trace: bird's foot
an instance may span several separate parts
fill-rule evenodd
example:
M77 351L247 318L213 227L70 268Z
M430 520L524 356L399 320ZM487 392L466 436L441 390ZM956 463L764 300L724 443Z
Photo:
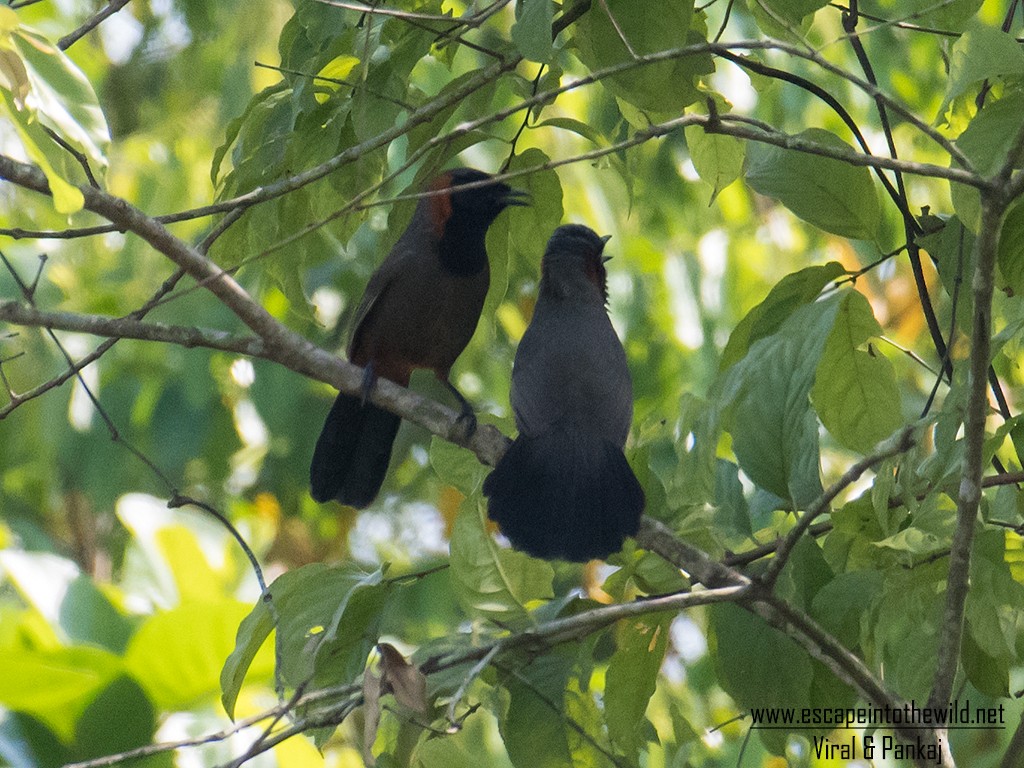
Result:
M469 440L475 433L477 429L478 423L477 417L468 403L464 402L460 413L456 420L456 425L463 425L464 433L464 439Z
M477 419L470 403L446 377L439 377L448 389L458 401L460 405L460 413L456 421L456 425L464 424L464 439L468 440L475 434L477 427Z

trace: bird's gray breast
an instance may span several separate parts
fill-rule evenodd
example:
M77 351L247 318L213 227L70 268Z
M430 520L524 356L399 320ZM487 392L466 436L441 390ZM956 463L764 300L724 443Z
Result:
M603 306L598 302L587 303L565 302L541 299L537 305L533 319L518 348L513 370L511 398L518 428L524 435L537 436L556 426L562 426L595 434L621 446L625 443L632 417L632 386L624 351Z

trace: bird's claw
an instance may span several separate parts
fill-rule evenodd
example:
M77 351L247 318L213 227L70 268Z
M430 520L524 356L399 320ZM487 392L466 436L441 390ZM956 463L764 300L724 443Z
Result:
M455 421L456 425L464 424L464 439L469 440L475 434L478 424L477 418L470 407L464 407Z

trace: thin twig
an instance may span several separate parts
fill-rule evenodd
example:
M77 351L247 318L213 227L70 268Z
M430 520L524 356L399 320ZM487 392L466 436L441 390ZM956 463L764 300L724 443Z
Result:
M85 155L59 135L57 132L46 126L43 127L44 132L56 143L73 157L83 170L90 185L98 189L100 186L92 170L88 159Z
M795 546L817 517L829 510L832 501L844 490L859 479L863 473L887 459L910 450L916 443L916 433L921 426L916 424L903 427L894 435L879 444L873 452L854 464L834 483L810 505L777 549L775 556L768 565L760 580L768 589L772 589Z
M111 0L106 6L91 17L83 24L75 30L57 41L57 47L64 51L94 29L101 23L128 4L129 0Z
M474 665L466 675L450 701L447 711L447 718L453 729L458 729L458 721L455 715L455 710L466 694L471 684L487 667L502 650L501 642L494 644L488 652L478 661Z
M607 748L598 742L594 736L578 722L566 713L565 709L541 690L517 668L501 665L500 669L513 677L530 690L537 699L541 701L555 716L561 718L563 722L608 760L615 768L626 768L627 764L619 758Z
M964 33L912 24L908 20L925 15L921 13L910 14L897 20L886 19L860 10L858 15L871 21L878 23L875 27L862 31L861 35L871 33L889 27L893 27L910 31L954 38L958 38ZM839 3L831 2L829 6L843 12L849 12L850 8Z
M370 95L393 104L407 110L413 110L414 106L398 99L370 88L363 82L356 83L344 79L313 74L281 66L266 64L255 60L254 67L266 69L284 74L288 74L314 81L320 81L337 85L341 85L356 90L361 90Z
M941 363L941 369L948 381L952 379L952 370L947 343L943 337L927 286L922 267L920 249L916 239L922 230L911 212L910 205L902 174L896 170L895 177L897 190L894 198L901 215L910 263L921 306L932 341ZM843 27L867 80L877 88L878 82L865 48L856 30L859 19L859 0L850 0L850 10L842 16ZM890 156L896 159L897 151L885 101L877 96L874 100ZM920 416L925 416L928 411L927 406Z
M448 23L460 20L453 16L423 13L407 11L391 8L367 5L362 3L346 2L339 0L317 0L322 4L342 9L355 11L370 15L378 15L404 19L411 19L423 21L430 21Z
M112 441L120 444L139 461L147 467L165 486L169 492L174 493L175 487L169 477L149 457L123 436L113 420L102 405L80 372L76 372L79 385L92 404L96 412L106 427ZM33 289L23 281L4 253L0 250L0 260L19 286L27 302L34 306ZM52 329L46 329L46 333L60 354L71 368L75 366L75 361Z
M635 60L638 58L638 55L630 43L614 15L611 11L606 0L598 0L610 21L618 37L625 47L631 58Z

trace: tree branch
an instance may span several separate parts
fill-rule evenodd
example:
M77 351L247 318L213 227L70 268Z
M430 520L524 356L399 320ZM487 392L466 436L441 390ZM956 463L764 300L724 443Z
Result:
M99 315L40 310L14 301L0 302L0 320L17 325L83 333L106 337L170 343L189 348L201 347L255 357L264 357L265 351L262 340L253 336L240 337L216 330L137 321L131 317L116 318Z
M118 338L111 338L102 343L92 352L74 363L62 374L47 381L26 392L16 396L12 391L8 391L12 401L0 409L0 420L6 418L10 413L21 405L32 400L61 385L104 354L117 343ZM140 320L168 294L172 291L180 279L184 276L184 272L179 269L165 281L147 303L127 316L129 319Z
M983 451L986 434L985 424L989 409L987 382L991 342L991 308L994 283L994 272L1000 229L1008 202L993 193L982 193L982 212L981 223L975 243L975 266L973 280L973 314L969 368L968 400L964 425L965 450L957 506L957 521L952 544L946 594L946 602L941 629L936 675L929 699L929 707L943 707L948 703L957 671L963 630L963 621L969 583L971 550L982 488Z

